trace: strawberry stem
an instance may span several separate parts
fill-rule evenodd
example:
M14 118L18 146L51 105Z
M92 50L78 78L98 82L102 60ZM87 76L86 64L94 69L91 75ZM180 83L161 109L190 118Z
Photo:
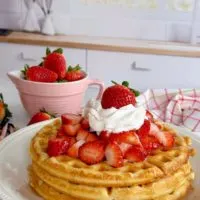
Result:
M51 116L51 118L55 118L57 116L55 114L48 112L47 112L45 108L40 109L40 112L45 113Z
M123 80L122 85L130 89L135 95L137 98L140 94L140 92L139 91L129 87L129 82L128 81L124 81ZM112 80L111 82L116 85L121 85L116 82Z
M30 65L26 64L24 65L24 69L21 70L22 75L23 73L23 78L26 79L27 79L26 75L28 68L29 70L29 66Z
M63 54L63 49L61 48L59 48L53 51L55 53Z
M79 64L78 64L74 67L70 66L72 65L69 66L67 72L68 70L68 72L81 70L81 68Z
M46 56L48 56L51 52L50 48L48 46L46 49Z
M118 83L112 80L111 81L112 83L116 85L120 85Z

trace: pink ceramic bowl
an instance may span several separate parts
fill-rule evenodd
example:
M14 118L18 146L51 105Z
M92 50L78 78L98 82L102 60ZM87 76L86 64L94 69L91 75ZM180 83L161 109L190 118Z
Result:
M12 81L15 85L19 93L21 101L23 105L26 110L31 116L43 108L52 113L60 115L64 113L76 113L74 114L80 113L82 104L84 97L86 91L90 85L99 85L99 92L97 98L101 98L104 89L104 85L102 81L89 79L88 74L84 79L77 81L72 82L56 83L44 83L29 81L25 80L21 78L21 71L12 71L8 73L8 76Z

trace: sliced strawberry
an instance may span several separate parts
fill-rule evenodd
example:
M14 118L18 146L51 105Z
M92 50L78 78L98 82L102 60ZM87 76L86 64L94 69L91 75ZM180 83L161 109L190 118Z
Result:
M127 150L125 154L124 158L131 162L139 162L144 161L147 156L147 154L144 149L139 146L133 146Z
M174 137L171 133L167 131L163 131L159 130L159 129L155 124L151 123L151 128L149 134L157 138L159 142L165 146L165 147L169 148L173 146L175 141Z
M148 135L149 131L150 131L150 127L151 125L149 120L144 120L144 122L142 126L141 125L140 129L137 130L137 134L140 136Z
M69 147L70 147L77 142L75 138L76 137L73 137L65 136L65 139L66 137L69 143Z
M152 135L153 135L160 131L159 127L154 123L151 122L150 127L150 129L149 134Z
M78 131L76 138L76 140L86 140L87 137L90 133L86 130L85 130L82 128L81 127Z
M125 143L121 143L120 145L119 143L119 146L122 152L123 156L124 156L127 150L131 147L133 146L130 144Z
M99 137L95 134L97 133L89 133L86 139L87 143L88 142L99 140Z
M82 145L79 150L79 156L80 160L81 160L87 164L91 165L94 164L101 162L104 158L105 153L104 150L104 144L100 141L91 141L93 142L88 142Z
M140 140L142 145L148 154L152 153L150 152L152 151L159 148L160 146L161 148L161 145L158 139L153 136L146 135L141 137L140 136Z
M106 142L110 141L109 140L109 138L111 134L106 131L101 131L99 137L100 139Z
M149 121L153 121L154 119L154 118L151 112L147 110L146 111L146 116Z
M62 155L66 153L69 146L69 142L64 138L53 138L48 141L48 145L47 152L50 157Z
M123 155L121 150L119 146L116 142L110 142L107 146L105 150L105 153L106 159L109 165L113 166L114 167L122 167L123 165Z
M134 131L129 131L125 132L117 133L116 134L114 133L110 135L109 140L112 142L116 141L116 142L120 144L121 143L126 143L134 145L139 145L140 143L139 139L137 135Z
M66 135L71 136L76 136L77 133L80 127L80 124L70 125L72 124L64 124L63 126L62 124L63 131L64 131Z
M78 124L81 122L82 118L80 115L70 114L63 114L62 116L61 114L62 124L69 124L73 125Z
M66 135L62 127L58 130L57 135L57 137L62 137L66 136Z
M79 148L86 142L84 140L80 140L75 143L68 149L67 154L69 156L74 158L78 158L78 154Z
M83 119L81 122L81 127L86 130L88 130L90 128L89 121L87 119Z

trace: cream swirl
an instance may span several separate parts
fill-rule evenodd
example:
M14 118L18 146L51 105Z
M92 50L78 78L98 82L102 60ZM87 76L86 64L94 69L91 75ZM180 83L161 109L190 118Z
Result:
M88 118L89 122L91 128L98 133L104 130L110 132L114 133L118 133L124 131L128 131L133 129L137 129L136 130L140 128L144 122L146 111L142 106L138 107L134 107L134 106L130 104L121 108L117 109L113 107L108 109L103 109L100 101L92 99L93 100L90 100L86 106L83 111L83 117Z

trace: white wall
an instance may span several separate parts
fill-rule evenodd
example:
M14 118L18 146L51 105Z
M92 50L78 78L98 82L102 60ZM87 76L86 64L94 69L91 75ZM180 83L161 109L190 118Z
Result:
M143 11L126 7L114 7L97 4L88 5L80 4L80 0L53 0L53 15L54 25L57 33L72 34L77 34L97 36L125 37L139 39L159 40L170 41L179 41L190 42L191 38L191 22L194 14L185 12L179 12L179 13L172 11L171 12L165 11L164 13L159 11L153 12L147 10ZM0 0L0 27L4 28L19 29L23 29L23 23L26 12L26 9L24 5L24 0ZM39 7L35 8L39 21L44 17ZM196 31L200 33L199 26L195 26L198 27ZM162 3L162 0L158 1Z

